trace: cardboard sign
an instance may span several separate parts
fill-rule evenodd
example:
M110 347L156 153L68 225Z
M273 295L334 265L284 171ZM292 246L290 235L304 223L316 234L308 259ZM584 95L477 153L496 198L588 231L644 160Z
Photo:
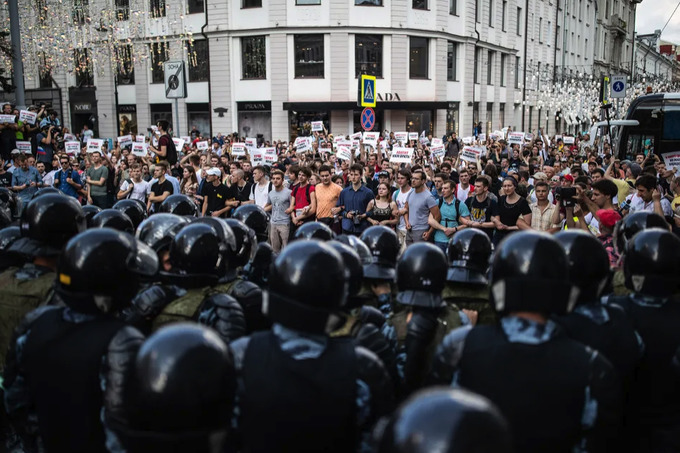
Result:
M183 150L185 142L183 139L178 138L174 138L172 139L176 149L178 152L182 150Z
M508 135L508 143L513 144L522 144L524 139L524 132L510 132Z
M135 136L135 142L140 143L144 143L145 141L145 136L143 135L139 135Z
M661 155L663 159L667 169L675 168L675 174L680 176L680 151L675 151L677 152L672 152L664 153Z
M22 110L20 111L19 120L23 123L25 123L34 125L36 121L37 117L37 113L31 112L26 110Z
M411 163L412 158L414 150L413 148L395 147L392 151L390 158L390 162L401 163Z
M180 139L184 140L184 143L187 144L191 144L192 140L190 136L181 136Z
M575 138L571 136L566 136L562 138L565 145L571 145L575 143Z
M103 139L93 139L93 138L88 140L87 145L87 152L89 153L98 152L102 153L102 148L104 141Z
M137 156L144 157L147 155L148 151L148 144L135 142L132 146L132 154Z
M70 155L75 155L79 153L81 148L80 147L80 142L76 141L66 141L68 142L64 142L64 148L66 153Z
M443 145L443 142L441 138L433 138L431 142L432 147L433 146L436 146Z
M406 132L395 132L394 135L396 141L403 143L401 144L406 144L406 143L408 139L408 133Z
M16 115L0 114L0 124L11 123L16 123Z
M231 148L231 152L232 156L245 156L246 154L246 147L244 143L233 143Z
M264 164L264 153L262 149L256 149L251 152L250 156L251 160L253 166L262 165Z
M377 142L379 137L379 132L364 132L363 137L363 141L365 145L367 145L371 146L374 148L378 147L377 146Z
M26 154L31 154L32 150L30 141L16 141L16 147L21 153Z
M350 139L354 140L358 140L361 139L362 135L362 132L356 132L350 136Z
M459 157L463 160L474 162L480 158L482 153L482 149L478 147L465 146Z
M120 148L131 147L133 142L132 136L130 135L124 135L126 136L121 136L117 138L117 141L120 147Z
M435 145L430 148L430 150L431 154L436 157L439 157L444 155L445 153L445 149L443 145Z
M197 142L196 146L198 150L208 150L210 146L208 141L199 141L201 142Z
M344 146L338 146L336 151L336 155L338 159L346 160L350 160L351 158L351 150L348 148Z
M311 122L311 130L314 131L323 131L323 121L315 121Z
M257 139L255 138L245 138L244 142L245 142L246 147L255 148L257 148Z
M408 140L418 140L418 136L419 137L417 132L409 132L408 135Z
M300 153L304 153L312 150L312 138L310 137L297 137L294 145L296 149L296 152Z
M462 140L464 144L472 144L474 137L470 136L466 137L463 137Z

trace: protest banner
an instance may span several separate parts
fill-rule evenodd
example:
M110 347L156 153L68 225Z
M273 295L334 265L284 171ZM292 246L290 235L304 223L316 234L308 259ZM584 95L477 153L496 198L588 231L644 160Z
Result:
M263 161L264 165L270 166L274 164L278 161L278 158L276 148L272 147L268 148L263 148Z
M74 134L70 134L64 134L63 139L64 137L64 141L76 141L78 140L76 136Z
M246 147L255 148L257 148L257 139L255 138L245 138L244 141Z
M419 137L417 132L409 132L408 135L408 140L418 140L418 136Z
M312 142L311 137L297 137L294 145L297 153L305 153L312 150Z
M0 124L4 124L7 123L9 124L16 123L16 117L15 115L7 114L0 114Z
M524 132L509 132L508 137L508 143L511 144L522 144L524 139Z
M481 142L485 142L487 138L486 135L487 134L478 134L477 140L481 143ZM434 142L434 139L433 140Z
M350 149L344 146L338 146L336 149L336 155L338 159L345 160L350 160L352 156L351 157L351 153Z
M33 125L35 124L37 117L37 113L31 112L26 110L22 110L20 111L19 120L23 123L25 123Z
M102 148L104 141L103 139L96 139L92 138L88 140L87 145L87 151L88 153L97 152L102 152L101 148Z
M140 143L144 143L145 141L145 136L143 135L136 135L135 138L135 142Z
M245 156L246 154L246 147L244 143L233 143L231 147L231 155L234 156Z
M362 135L362 132L356 132L350 136L350 139L354 140L358 140L361 139Z
M21 153L26 154L31 154L32 150L31 142L29 141L16 141L16 149L18 149Z
M264 164L264 154L262 149L254 149L250 154L251 161L253 166L262 165Z
M372 146L375 150L377 148L377 144L379 136L379 132L364 132L363 137L363 141L364 145Z
M323 131L323 121L315 121L311 122L311 130L314 131Z
M66 153L70 155L75 155L79 153L80 151L80 142L76 141L68 141L64 142L64 148Z
M413 148L395 147L392 151L390 158L390 162L401 163L411 163L412 158L414 150Z
M675 174L680 177L680 151L675 151L677 152L672 152L664 153L661 155L668 170L675 169Z
M132 146L132 154L138 156L143 157L147 155L148 151L148 145L147 143L143 143L135 142Z
M472 144L474 137L470 136L467 136L462 138L463 143L467 145Z
M438 157L443 156L445 153L445 149L443 145L435 145L430 148L430 151L433 156Z
M431 142L432 147L433 146L436 146L443 145L443 142L441 138L433 138Z
M524 139L528 142L533 140L534 138L534 134L530 133L525 133Z
M465 146L459 157L463 160L474 162L480 158L482 153L482 149L478 147Z
M133 140L131 135L124 135L126 136L121 136L117 138L117 141L120 148L131 147Z
M406 144L406 143L408 139L408 133L406 132L395 132L394 135L396 141L403 143L401 144Z
M209 148L209 142L207 141L201 141L196 143L196 146L198 150L208 150Z
M186 142L182 139L180 138L174 138L172 139L176 149L178 152L182 150Z
M190 136L181 136L182 141L183 139L185 144L191 144L192 142L192 140Z
M575 142L575 138L572 136L564 136L563 139L564 144L567 145L573 145Z

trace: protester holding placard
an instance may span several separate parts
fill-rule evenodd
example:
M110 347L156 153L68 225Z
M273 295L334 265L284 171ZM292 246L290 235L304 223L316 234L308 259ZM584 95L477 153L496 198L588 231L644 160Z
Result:
M47 125L42 127L37 136L38 149L37 154L37 158L38 162L42 162L51 169L52 163L52 158L54 153L53 142L53 133L55 125Z
M169 124L168 120L160 120L157 125L160 135L157 146L150 145L149 149L156 154L155 158L155 162L158 163L162 161L167 161L169 165L173 166L177 163L178 155L173 140L168 134Z

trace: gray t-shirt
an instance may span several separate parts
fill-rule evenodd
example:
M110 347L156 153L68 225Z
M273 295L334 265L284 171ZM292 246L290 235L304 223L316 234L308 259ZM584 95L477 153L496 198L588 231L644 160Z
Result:
M86 176L89 176L91 180L95 181L99 181L102 177L106 180L108 177L108 168L103 165L96 169L93 164L86 172ZM107 186L106 182L101 186L92 184L90 188L90 194L98 196L105 195L107 194Z
M427 189L426 189L419 193L414 190L407 196L409 222L413 230L424 230L429 229L428 220L431 207L437 206L437 201Z
M271 219L271 223L275 225L288 225L290 222L290 215L285 212L290 206L291 190L287 188L283 188L279 191L273 189L268 193L267 204L272 204Z

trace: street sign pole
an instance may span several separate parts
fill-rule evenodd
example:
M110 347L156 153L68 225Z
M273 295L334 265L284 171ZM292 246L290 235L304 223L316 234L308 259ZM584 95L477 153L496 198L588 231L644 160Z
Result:
M185 70L185 66L183 61L167 61L164 66L165 94L167 99L174 99L173 126L174 129L173 136L178 137L182 134L180 132L179 109L179 105L178 98L187 98L187 90Z

